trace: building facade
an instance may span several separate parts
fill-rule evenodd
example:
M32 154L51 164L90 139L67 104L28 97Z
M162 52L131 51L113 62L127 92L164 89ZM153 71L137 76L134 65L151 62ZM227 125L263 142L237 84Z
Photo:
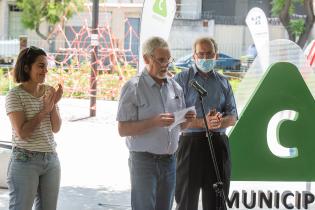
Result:
M267 17L271 17L271 0L176 0L177 6L177 11L169 39L170 44L174 57L178 58L190 52L193 40L202 35L206 35L213 36L219 44L220 51L230 55L233 57L238 58L244 54L248 46L253 43L250 33L245 23L245 18L249 10L254 7L258 7L264 10ZM80 41L90 43L89 33L81 33L84 27L90 27L92 22L91 13L91 1L87 2L85 11L79 13L67 21L63 29L63 33L59 33L55 38L53 49L48 42L39 38L35 32L24 29L20 22L21 16L21 12L16 6L16 0L0 0L0 39L16 39L21 35L26 35L28 38L28 44L38 45L50 51L69 46L69 43L74 40L80 35ZM139 36L141 20L142 6L143 0L109 0L104 3L100 0L99 15L99 27L108 32L104 37L105 42L111 42L111 47L123 49L130 49L134 55L138 55L139 43ZM270 39L287 38L287 33L278 20L270 23L269 27L270 31ZM48 31L48 24L42 24L41 29L44 33Z

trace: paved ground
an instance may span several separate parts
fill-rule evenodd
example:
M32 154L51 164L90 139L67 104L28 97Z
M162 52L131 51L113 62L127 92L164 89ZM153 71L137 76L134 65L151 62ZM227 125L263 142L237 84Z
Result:
M61 189L59 199L58 210L96 210L100 209L115 210L126 210L130 209L130 187L129 174L127 162L128 156L128 152L123 138L119 137L115 118L117 107L117 102L105 101L97 101L97 117L89 118L89 100L62 99L60 106L61 113L63 120L62 130L56 135L57 147L62 167ZM262 190L265 192L277 190L280 192L286 190L296 190L301 191L307 189L311 190L311 186L306 187L305 183L257 183L231 182L231 191L238 190L241 194L242 190L250 191L255 189L255 191ZM7 140L11 138L11 128L7 117L4 110L4 97L0 95L0 140ZM8 209L8 192L4 189L0 189L0 210L4 210ZM308 209L315 209L315 205L313 205Z
M61 101L60 108L63 119L62 130L56 135L57 147L62 167L61 189L58 210L65 210L112 209L129 209L130 197L130 187L128 165L127 166L128 153L123 138L120 138L117 132L117 127L115 117L117 106L117 102L113 102L97 101L97 117L84 119L81 119L89 116L89 100L78 100L68 99ZM4 110L4 97L0 96L0 140L10 140L11 130L9 122ZM8 199L7 190L0 190L0 210L7 209L7 201ZM103 203L103 206L98 205Z

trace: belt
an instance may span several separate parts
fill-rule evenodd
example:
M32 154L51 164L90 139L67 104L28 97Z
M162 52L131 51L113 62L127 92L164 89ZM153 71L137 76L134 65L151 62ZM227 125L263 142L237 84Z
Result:
M42 154L46 155L47 153L47 155L50 154L58 154L55 152L44 152L32 151L24 149L24 148L15 147L14 146L13 151L17 152L21 152L27 154L33 155Z
M181 136L196 137L205 137L209 136L207 134L207 132L203 131L201 132L183 132L182 131ZM210 132L210 134L218 136L221 136L226 135L225 132Z
M129 153L133 155L145 157L153 159L172 159L170 158L174 157L174 154L155 154L147 152L138 152L132 151Z

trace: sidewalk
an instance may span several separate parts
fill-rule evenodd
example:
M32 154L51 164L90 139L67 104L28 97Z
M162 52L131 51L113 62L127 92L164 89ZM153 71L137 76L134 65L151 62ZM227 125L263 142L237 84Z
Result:
M130 184L128 164L128 151L124 139L118 135L116 119L117 102L109 101L97 101L97 116L92 118L87 118L89 115L89 100L77 99L63 99L60 103L60 110L63 121L62 130L55 136L58 145L57 148L62 168L61 173L61 184L58 205L58 210L96 210L100 209L113 210L130 210ZM313 187L309 184L301 182L285 182L281 183L267 182L231 182L230 194L234 190L250 192L255 189L265 191L270 190L272 193L275 189L280 192L288 190L297 191L309 190L315 194ZM5 113L4 102L5 98L0 95L0 140L11 140L11 128L9 120ZM8 210L8 191L5 189L0 189L0 210ZM310 207L310 209L315 209L315 202ZM202 209L201 204L199 201L199 209ZM172 208L175 209L175 203ZM243 210L242 207L237 210Z
M117 102L107 101L97 101L97 116L92 118L81 119L89 116L89 100L77 99L63 99L60 103L60 110L63 121L62 130L55 136L58 145L57 148L62 168L61 173L61 186L58 206L58 210L70 210L125 209L130 209L130 185L128 165L128 151L125 145L124 139L119 136L117 130L117 124L115 119L117 107ZM11 140L11 127L8 118L5 113L4 104L5 97L0 96L0 140ZM8 209L8 194L7 190L0 189L0 210L4 210Z

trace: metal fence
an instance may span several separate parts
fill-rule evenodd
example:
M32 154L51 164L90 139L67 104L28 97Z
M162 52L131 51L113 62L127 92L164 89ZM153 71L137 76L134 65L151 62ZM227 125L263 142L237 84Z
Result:
M3 67L11 66L13 63L15 58L19 51L19 40L15 39L11 40L0 40L0 66Z

